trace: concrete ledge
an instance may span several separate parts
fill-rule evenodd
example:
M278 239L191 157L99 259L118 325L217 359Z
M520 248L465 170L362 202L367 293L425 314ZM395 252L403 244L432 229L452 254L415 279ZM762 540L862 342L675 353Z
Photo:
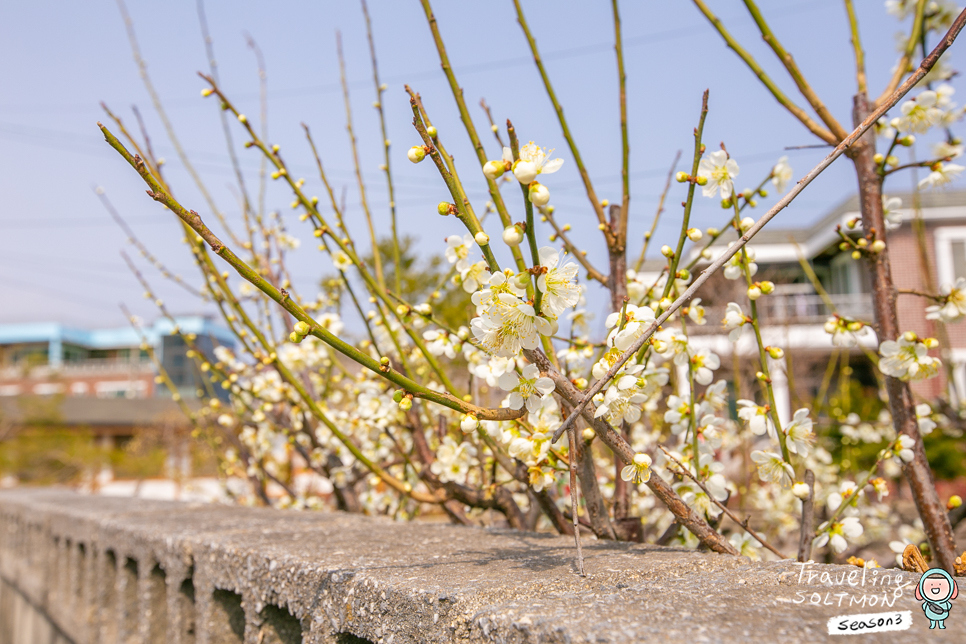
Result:
M877 642L925 641L960 642L966 620L966 600L955 601L946 631L930 631L913 593L918 576L896 571L865 571L852 567L812 565L806 570L792 562L756 564L742 558L628 544L594 542L585 547L588 578L575 576L572 541L555 536L392 521L345 514L306 513L83 496L64 491L19 489L0 492L0 644L66 643L265 644L380 642L638 642L811 642L827 640L826 620L837 615L912 610L912 630L872 635Z

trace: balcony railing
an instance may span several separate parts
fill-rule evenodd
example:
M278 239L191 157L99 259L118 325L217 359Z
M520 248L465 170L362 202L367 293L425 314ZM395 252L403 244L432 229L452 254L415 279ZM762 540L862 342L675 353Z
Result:
M872 299L871 294L862 293L854 294L837 294L828 296L834 309L830 309L821 296L814 294L775 294L761 297L757 302L758 310L764 324L822 324L834 313L847 318L871 321L873 314ZM724 307L713 307L706 311L707 318L713 323L722 320L724 316ZM742 306L747 314L748 308L746 304Z
M31 367L17 364L0 367L0 377L10 378L23 376L26 372L32 377L45 377L56 373L63 375L81 375L145 373L153 370L153 363L148 359L128 359L104 358L78 361L66 361L56 368L49 365L39 365Z

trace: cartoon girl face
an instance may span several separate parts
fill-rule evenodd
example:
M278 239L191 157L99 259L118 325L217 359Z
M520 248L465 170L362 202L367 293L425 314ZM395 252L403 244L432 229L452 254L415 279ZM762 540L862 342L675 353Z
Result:
M951 592L950 583L945 577L938 575L930 575L922 585L922 591L924 599L932 601L941 602L950 598Z

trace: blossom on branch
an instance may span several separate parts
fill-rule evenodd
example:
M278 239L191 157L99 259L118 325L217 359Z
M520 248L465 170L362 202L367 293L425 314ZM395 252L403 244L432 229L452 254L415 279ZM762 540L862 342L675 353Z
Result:
M728 157L727 152L721 150L710 153L700 161L697 176L708 180L702 189L702 196L714 198L720 189L722 198L727 199L734 193L733 179L739 175L739 167L736 161Z

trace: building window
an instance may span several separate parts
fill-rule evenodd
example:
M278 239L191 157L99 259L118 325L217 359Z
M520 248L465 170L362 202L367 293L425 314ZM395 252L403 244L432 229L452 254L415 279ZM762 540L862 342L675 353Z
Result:
M953 284L958 277L966 277L966 227L940 227L935 230L934 236L937 271L940 284Z

